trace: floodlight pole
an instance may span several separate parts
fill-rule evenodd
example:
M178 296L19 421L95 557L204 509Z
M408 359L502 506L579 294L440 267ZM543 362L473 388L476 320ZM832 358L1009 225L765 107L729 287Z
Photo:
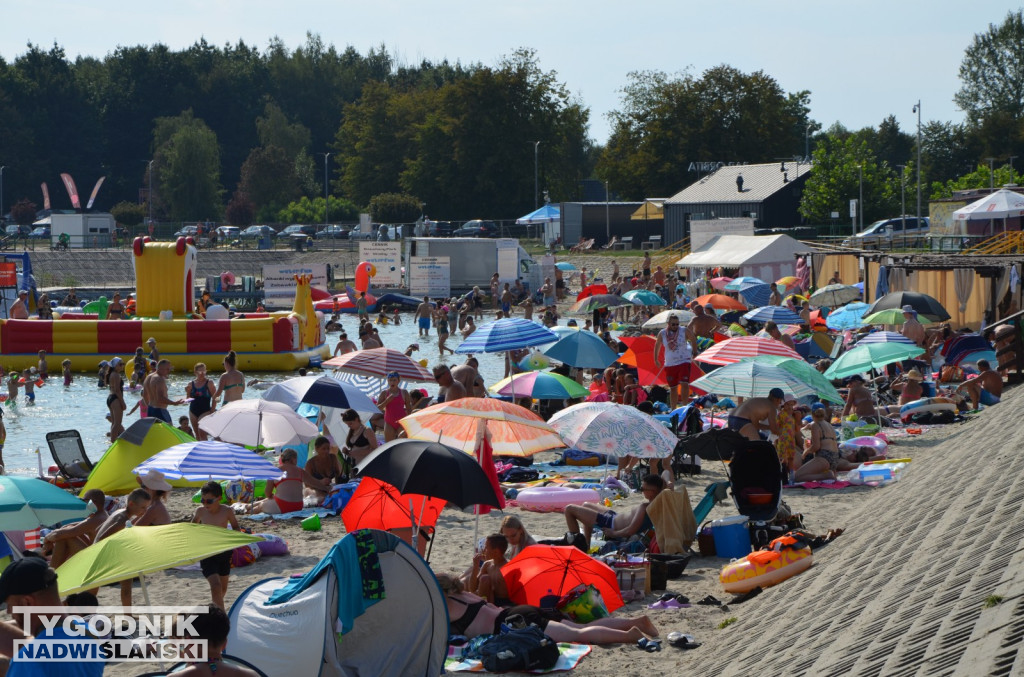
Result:
M332 153L328 152L323 153L317 153L324 156L324 184L325 206L325 218L324 222L325 228L329 225L329 178L328 159Z
M539 208L538 199L538 190L539 186L538 181L538 169L539 165L538 160L538 149L541 142L539 140L534 142L535 160L534 185L535 211Z
M913 108L913 112L917 112L917 214L916 212L918 227L920 227L922 208L921 207L921 103L920 99Z

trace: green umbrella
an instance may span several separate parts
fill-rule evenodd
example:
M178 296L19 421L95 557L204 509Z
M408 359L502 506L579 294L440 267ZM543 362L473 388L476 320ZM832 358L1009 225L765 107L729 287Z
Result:
M843 378L875 369L880 369L889 364L916 357L925 352L923 348L915 345L909 345L901 343L873 343L858 345L842 355L834 362L824 374L826 378L834 379Z
M137 577L141 580L145 599L148 606L148 591L143 577L148 574L179 566L195 563L202 559L251 543L262 541L261 537L202 524L176 523L167 525L127 528L78 552L57 569L59 588L62 596Z
M765 363L777 366L792 374L805 382L812 387L817 395L822 399L842 405L844 401L830 381L820 372L807 362L787 357L774 355L760 355L741 359L741 361L753 361Z
M656 293L645 289L638 289L625 292L622 297L636 304L648 306L664 306L668 304L666 300Z
M864 316L861 321L863 325L901 325L905 323L905 319L901 310L897 309L889 309L876 312L870 315Z

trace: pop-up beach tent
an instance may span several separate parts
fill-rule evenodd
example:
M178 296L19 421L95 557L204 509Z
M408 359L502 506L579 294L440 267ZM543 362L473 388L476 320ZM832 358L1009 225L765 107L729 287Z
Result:
M107 495L125 495L140 486L131 470L158 453L175 445L185 442L195 442L193 438L186 433L155 418L143 418L135 422L124 431L114 442L95 465L80 493L82 494L91 489L101 489ZM194 487L203 485L203 481L190 481L178 479L168 481L174 487Z
M350 533L332 547L323 560L301 579L274 578L259 582L242 593L231 607L227 654L241 658L265 675L393 675L435 677L441 674L447 653L448 617L445 599L430 568L410 546L393 535L375 529Z
M807 252L807 246L785 234L759 236L723 235L713 238L702 246L676 262L676 268L705 269L717 268L738 269L738 276L750 276L770 281L794 274L796 267L796 253Z

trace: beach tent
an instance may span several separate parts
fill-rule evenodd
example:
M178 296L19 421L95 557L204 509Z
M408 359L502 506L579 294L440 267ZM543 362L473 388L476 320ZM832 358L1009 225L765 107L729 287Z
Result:
M717 236L675 263L676 268L707 269L719 267L739 270L738 275L758 277L764 280L776 280L785 276L794 275L796 268L796 254L807 250L807 246L784 234L760 236L730 235Z
M124 495L139 487L132 469L158 453L175 445L186 442L196 442L193 438L186 433L155 418L144 418L135 422L122 433L107 450L95 465L80 493L82 494L91 489L101 489L107 495ZM197 487L203 485L203 481L176 480L168 480L173 487Z
M544 228L544 236L543 241L547 243L555 241L561 234L561 218L559 206L548 203L538 209L516 220L516 225L542 225Z
M441 674L447 653L448 619L445 599L430 568L411 547L393 535L375 530L363 530L346 536L332 547L323 560L301 579L275 578L259 582L242 593L232 606L229 614L231 623L227 653L241 658L266 675L413 675L435 677ZM363 598L368 587L382 591L382 599L376 602ZM365 553L374 553L379 564L379 578L373 579L372 556Z

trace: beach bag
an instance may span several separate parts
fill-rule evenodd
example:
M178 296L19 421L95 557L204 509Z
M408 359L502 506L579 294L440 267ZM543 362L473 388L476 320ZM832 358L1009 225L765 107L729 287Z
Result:
M544 670L554 667L559 657L558 644L535 625L528 625L493 637L482 644L479 649L483 668L489 672Z
M500 482L515 483L534 481L540 477L538 471L526 468L516 467L512 467L499 476Z
M556 609L570 618L576 623L585 624L597 619L608 617L609 613L599 590L591 584L586 585L580 584L561 597L556 605Z

